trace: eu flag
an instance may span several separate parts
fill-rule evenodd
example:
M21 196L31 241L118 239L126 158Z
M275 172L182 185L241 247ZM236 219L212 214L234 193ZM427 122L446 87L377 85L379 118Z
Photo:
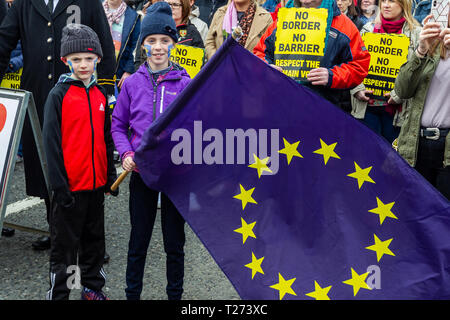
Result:
M234 286L242 299L450 299L450 203L400 157L386 141L324 99L267 65L229 38L221 48L170 107L146 132L135 157L140 172L147 185L167 194Z

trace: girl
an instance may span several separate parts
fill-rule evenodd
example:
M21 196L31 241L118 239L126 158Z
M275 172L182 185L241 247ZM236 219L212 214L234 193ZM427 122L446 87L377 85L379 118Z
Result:
M352 115L356 118L361 120L369 127L384 138L391 143L397 138L406 113L407 101L399 98L396 93L395 89L388 94L390 98L387 102L379 100L370 99L368 94L373 93L369 90L365 90L365 85L361 84L351 91L352 105ZM374 21L367 24L361 29L361 35L367 32L382 33L388 33L403 34L410 38L408 57L412 57L414 50L418 44L418 39L421 28L417 21L412 17L411 10L411 2L408 0L381 0L380 5L380 12Z
M142 22L139 43L147 53L147 59L134 74L125 80L112 116L112 134L116 147L120 154L123 168L128 171L132 171L129 188L130 192L129 204L131 225L126 275L126 299L140 299L146 257L157 210L158 192L149 188L144 184L134 161L134 152L139 146L143 133L151 124L169 105L191 80L185 70L169 60L170 50L177 41L177 32L170 6L165 2L157 2L148 8L147 13ZM169 300L174 299L180 299L183 291L184 263L184 245L185 241L184 220L167 196L161 194L161 220L165 252L167 256L167 292ZM130 130L131 136L127 138Z
M358 7L361 13L359 17L363 24L363 25L374 20L376 16L377 12L377 10L378 0L358 0L357 3L357 9Z
M357 10L353 1L354 0L337 0L336 2L338 7L342 14L344 14L348 16L352 21L358 29L360 31L362 28L364 24L360 18L359 17Z
M401 68L395 83L395 90L402 99L411 99L409 114L402 127L398 141L398 150L401 156L443 194L450 201L450 101L448 94L450 87L450 25L450 14L449 12L447 28L442 29L439 23L433 22L431 14L423 20L424 27L420 35L419 44L415 52Z

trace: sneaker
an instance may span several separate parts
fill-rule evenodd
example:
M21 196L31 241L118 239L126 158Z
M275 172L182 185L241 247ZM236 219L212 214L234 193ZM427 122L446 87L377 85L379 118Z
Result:
M83 288L82 292L81 293L81 300L110 300L106 296L102 291L95 291L88 288Z

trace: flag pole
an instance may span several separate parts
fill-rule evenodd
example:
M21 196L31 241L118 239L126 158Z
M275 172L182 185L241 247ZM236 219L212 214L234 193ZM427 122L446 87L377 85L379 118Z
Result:
M112 190L110 191L115 191L118 187L123 181L126 177L130 171L123 171L113 184L110 189Z

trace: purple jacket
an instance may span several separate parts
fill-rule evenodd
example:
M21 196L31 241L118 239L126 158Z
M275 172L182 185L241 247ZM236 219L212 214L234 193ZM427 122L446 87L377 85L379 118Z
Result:
M137 71L125 80L115 106L112 117L111 133L117 150L122 158L126 152L134 152L139 147L142 136L145 131L162 112L167 109L170 104L176 97L188 84L191 80L189 76L185 70L177 65L173 64L174 68L166 74L162 80L158 82L154 82L148 71L145 62ZM132 135L129 138L129 127Z

